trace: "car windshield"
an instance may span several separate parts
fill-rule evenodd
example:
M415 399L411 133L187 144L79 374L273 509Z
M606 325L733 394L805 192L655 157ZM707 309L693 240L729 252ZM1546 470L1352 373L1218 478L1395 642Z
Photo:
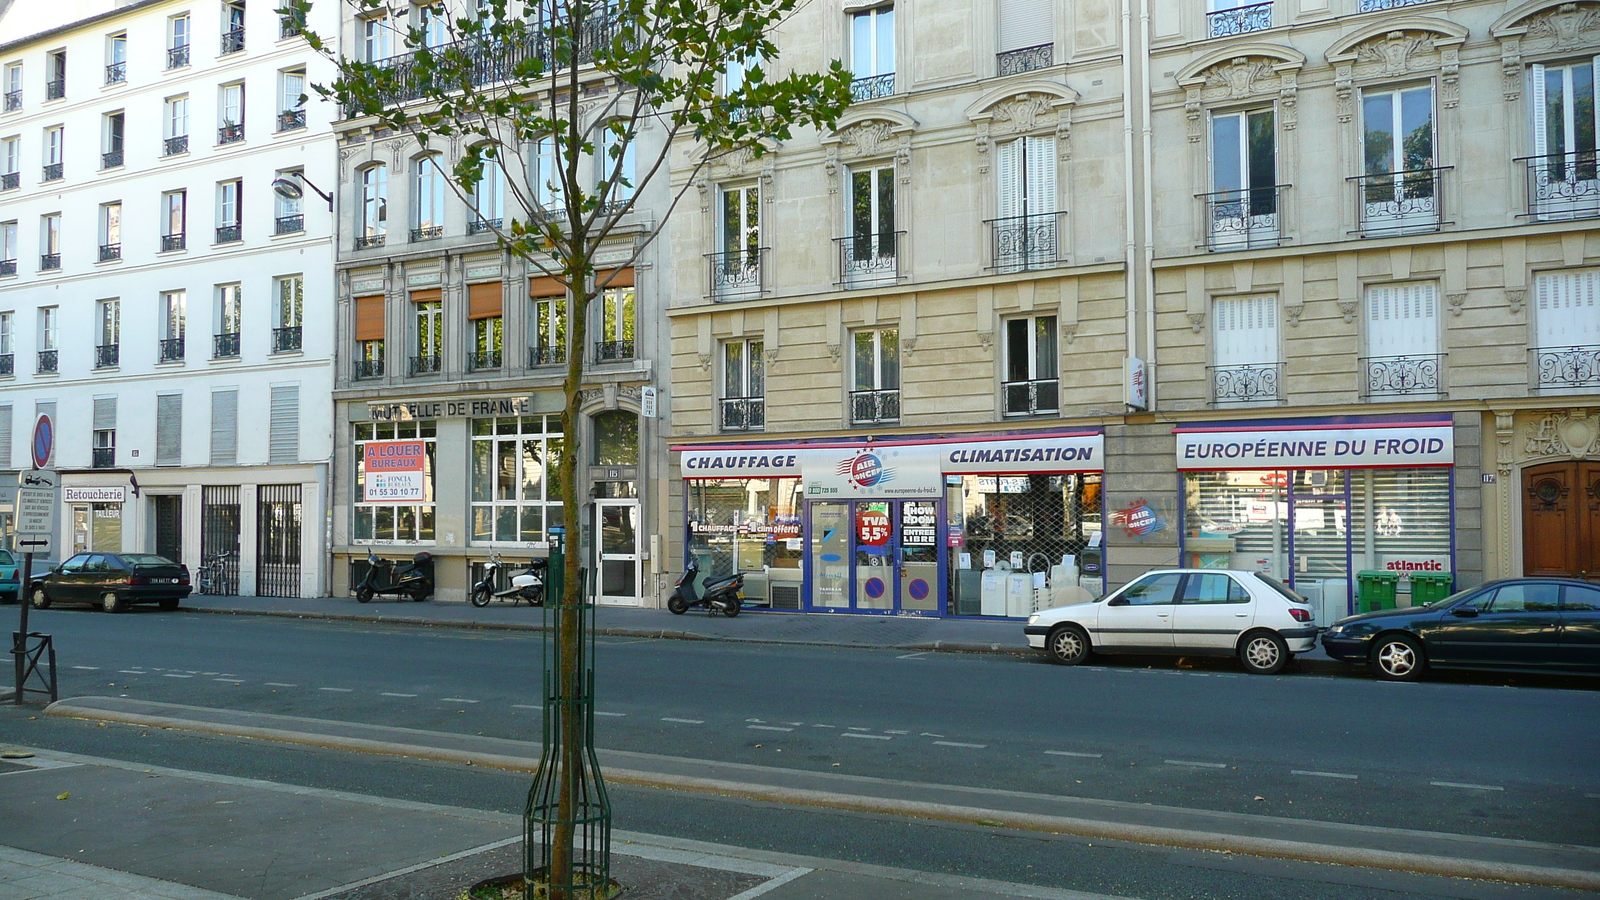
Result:
M126 563L133 566L176 566L175 562L165 557L153 554L123 554L119 557Z
M0 548L0 565L9 566L16 564L15 557L8 551Z
M1252 572L1255 577L1294 603L1306 604L1310 601L1293 591L1273 577L1260 572Z

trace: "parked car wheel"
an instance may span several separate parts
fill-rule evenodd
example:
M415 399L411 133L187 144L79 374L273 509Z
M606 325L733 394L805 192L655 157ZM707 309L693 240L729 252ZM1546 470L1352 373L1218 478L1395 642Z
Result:
M1374 644L1370 660L1374 672L1380 679L1395 681L1415 681L1420 677L1426 664L1422 649L1414 639L1401 633L1381 636Z
M1052 662L1063 665L1075 665L1086 659L1090 651L1090 643L1086 631L1075 625L1067 625L1058 628L1051 632L1047 640L1047 646Z
M1269 632L1255 632L1246 635L1239 647L1238 656L1245 669L1252 674L1272 675L1281 670L1289 662L1290 654L1286 643L1279 635Z
M34 587L31 594L31 602L34 609L47 609L51 604L51 599L45 591L43 587Z
M159 601L159 608L164 611L176 611L179 607L181 601L177 598L167 598Z
M124 602L116 593L107 591L101 597L101 606L104 611L108 613L118 613L124 610Z

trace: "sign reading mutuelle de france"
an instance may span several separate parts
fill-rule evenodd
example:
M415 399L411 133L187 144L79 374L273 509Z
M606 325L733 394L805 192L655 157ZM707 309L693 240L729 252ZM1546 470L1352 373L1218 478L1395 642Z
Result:
M509 398L490 398L466 400L430 400L371 403L367 405L368 417L375 421L402 421L450 418L479 418L499 416L515 416L532 414L541 411L534 408L530 397L513 397Z

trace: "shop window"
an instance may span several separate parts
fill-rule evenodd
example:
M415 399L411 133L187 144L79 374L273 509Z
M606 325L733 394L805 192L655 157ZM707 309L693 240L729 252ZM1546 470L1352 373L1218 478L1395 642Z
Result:
M753 479L693 480L686 481L688 537L687 554L697 562L701 579L708 580L745 573L745 606L802 610L803 554L799 513L802 508L801 481L796 478L757 478Z
M723 395L720 400L720 428L725 431L743 431L765 428L764 387L764 342L755 340L726 341L723 346Z
M559 488L564 442L559 415L474 419L472 423L472 460L471 493L472 539L475 544L521 544L547 540L548 528L564 524L563 509Z
M358 423L354 425L355 460L354 497L352 540L359 543L388 542L430 542L435 538L435 497L436 421ZM388 443L393 448L395 442L421 443L422 469L420 475L388 482L374 477L370 484L365 463L368 445ZM382 499L383 494L400 499ZM397 447L401 452L410 448Z
M1102 477L1098 472L1018 475L963 475L960 484L947 485L947 526L953 542L959 536L961 543L951 554L948 615L1025 616L1039 608L1075 601L1083 595L1069 588L1082 588L1091 598L1104 593ZM1009 583L1012 573L1027 575L1027 585L1015 587ZM988 578L991 590L984 592L984 578ZM994 590L997 578L1001 589L997 595Z
M594 451L593 464L597 466L637 466L639 462L639 421L635 414L622 410L611 410L593 416Z
M1277 401L1280 396L1280 365L1276 298L1272 296L1255 297L1224 297L1213 300L1212 321L1212 399L1215 404L1258 401Z
M1052 316L1035 316L1008 320L1005 324L1005 350L1004 411L1006 415L1024 415L1053 414L1059 410L1059 379L1058 375L1056 318Z
M1440 351L1440 325L1438 317L1437 288L1433 283L1369 286L1366 293L1366 357L1362 360L1363 393L1365 397L1432 395L1440 392L1443 356Z
M851 423L856 424L873 424L899 421L900 415L900 367L898 347L898 329L890 328L859 331L854 334L853 388L851 392Z

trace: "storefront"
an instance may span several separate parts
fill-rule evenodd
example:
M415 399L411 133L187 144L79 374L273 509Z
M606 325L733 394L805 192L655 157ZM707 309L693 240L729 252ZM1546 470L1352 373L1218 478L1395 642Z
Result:
M685 544L705 579L744 573L748 607L791 611L1024 618L1037 609L1100 595L1104 588L1102 509L1103 435L1096 431L845 443L782 443L676 447L685 481Z
M1358 572L1376 570L1398 573L1401 605L1409 602L1409 574L1455 572L1454 434L1449 415L1268 420L1184 425L1175 429L1182 501L1181 557L1185 566L1258 570L1283 580L1312 601L1325 623L1354 611Z

